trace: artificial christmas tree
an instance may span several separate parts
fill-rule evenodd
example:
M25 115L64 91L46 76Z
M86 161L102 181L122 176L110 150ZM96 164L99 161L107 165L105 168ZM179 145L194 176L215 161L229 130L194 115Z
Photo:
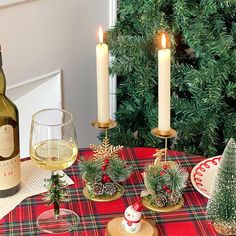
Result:
M208 202L207 210L207 214L210 220L212 221L215 228L219 233L226 235L236 235L236 144L234 140L230 139L224 151L222 159L218 170L216 175L212 192L211 197Z
M119 3L117 23L107 36L110 51L114 58L111 64L110 72L118 76L117 100L118 106L116 117L118 125L111 132L111 143L129 146L157 146L161 140L154 137L150 134L150 130L157 126L157 73L157 49L155 41L157 33L161 31L168 32L171 41L172 57L171 77L172 97L171 126L177 130L178 136L174 143L174 148L192 153L198 153L207 156L214 155L222 152L224 145L229 137L235 137L236 123L236 48L235 44L236 34L236 0L230 0L221 1L215 0L194 0L190 1L182 0L121 0Z

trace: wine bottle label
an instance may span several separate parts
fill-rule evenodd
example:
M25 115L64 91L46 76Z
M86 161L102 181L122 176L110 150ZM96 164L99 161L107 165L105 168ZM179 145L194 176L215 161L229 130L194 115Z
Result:
M0 156L7 158L11 156L14 150L14 131L12 126L8 124L0 127Z
M0 190L5 190L14 187L20 183L21 176L20 171L20 158L18 154L17 156L9 160L1 161L0 162Z

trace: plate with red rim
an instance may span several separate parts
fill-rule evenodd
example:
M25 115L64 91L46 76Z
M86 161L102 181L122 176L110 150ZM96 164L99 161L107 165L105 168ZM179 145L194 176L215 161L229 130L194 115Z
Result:
M209 199L210 198L210 194L213 184L214 179L218 168L220 163L220 158L221 160L222 156L217 156L209 158L208 158L200 162L195 166L194 167L191 172L191 181L195 189L204 196L208 198Z

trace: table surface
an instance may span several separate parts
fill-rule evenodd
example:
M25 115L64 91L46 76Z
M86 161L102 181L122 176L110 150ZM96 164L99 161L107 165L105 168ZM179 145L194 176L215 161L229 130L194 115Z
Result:
M130 178L126 181L125 188L125 193L123 197L112 202L105 203L89 201L84 197L82 192L84 183L79 176L78 162L77 161L65 171L73 180L76 184L68 186L68 190L70 198L70 202L62 204L62 207L71 209L80 215L81 221L77 229L62 235L87 236L104 236L106 224L114 217L123 216L124 211L129 205L133 204L140 195L140 193L144 188L142 174L144 167L147 163L152 163L154 159L155 148L124 148L120 153L121 158L127 160L128 164L133 166L134 170ZM214 236L219 235L214 230L211 224L206 218L206 209L207 199L195 190L189 178L187 187L184 192L184 207L177 211L168 213L157 213L144 208L143 213L143 217L154 220L159 231L159 235L182 236ZM11 212L0 221L0 236L8 236L12 235L17 236L49 235L39 231L36 225L36 219L39 214L49 208L41 198L41 194L26 199ZM196 164L204 159L202 156L186 155L186 153L168 150L168 160L178 161L182 167L187 169L189 173ZM91 149L80 149L80 155L87 156L92 154Z

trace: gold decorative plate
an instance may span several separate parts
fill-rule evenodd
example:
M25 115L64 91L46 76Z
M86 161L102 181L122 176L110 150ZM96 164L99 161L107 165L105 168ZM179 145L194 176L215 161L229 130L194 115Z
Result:
M90 196L90 194L87 186L84 187L83 191L83 195L84 195L86 199L88 199L92 201L101 202L108 202L116 200L123 196L124 192L124 188L121 185L117 184L116 185L116 186L118 190L117 192L110 196L106 195L94 196Z
M179 204L175 205L165 206L167 207L161 207L153 205L144 197L142 199L142 204L147 208L156 212L171 212L179 210L184 204L184 200L183 198L181 199Z

